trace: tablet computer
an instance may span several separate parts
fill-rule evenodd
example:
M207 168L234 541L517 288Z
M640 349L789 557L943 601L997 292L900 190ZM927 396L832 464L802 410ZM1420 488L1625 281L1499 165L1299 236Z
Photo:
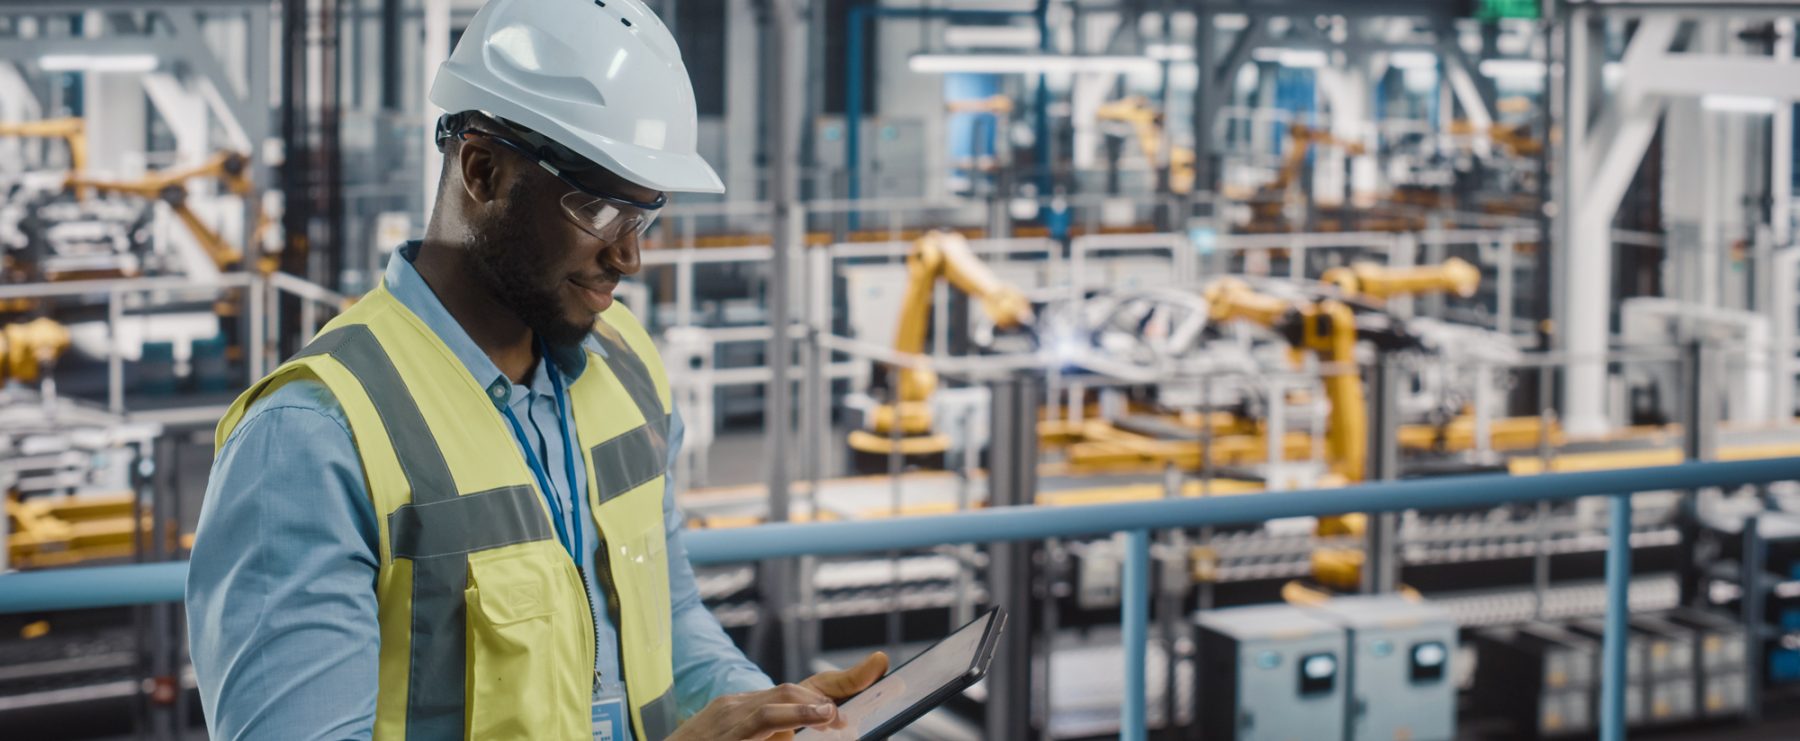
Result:
M805 729L796 734L795 741L869 741L885 738L912 723L935 707L971 686L985 676L1006 619L1004 609L993 608L892 671L867 689L839 705L838 714L847 727L827 730Z

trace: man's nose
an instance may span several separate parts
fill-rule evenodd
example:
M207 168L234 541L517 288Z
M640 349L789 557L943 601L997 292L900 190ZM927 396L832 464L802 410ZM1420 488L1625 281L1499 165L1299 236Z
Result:
M636 232L632 232L608 245L602 252L602 262L606 268L621 275L635 275L641 267L640 238Z

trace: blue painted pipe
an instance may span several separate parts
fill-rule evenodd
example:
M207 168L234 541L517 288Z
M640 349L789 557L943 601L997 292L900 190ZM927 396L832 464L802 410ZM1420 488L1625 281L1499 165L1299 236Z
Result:
M0 614L37 612L54 610L100 608L178 601L184 599L187 561L157 563L24 572L0 576Z
M1147 741L1147 725L1146 657L1148 640L1148 615L1150 600L1149 531L1134 530L1127 533L1127 551L1123 566L1122 615L1122 646L1125 659L1124 675L1125 681L1121 712L1121 741Z
M1607 600L1604 625L1600 731L1600 741L1623 741L1625 737L1625 705L1629 603L1628 589L1631 573L1631 551L1630 542L1632 505L1630 495L1620 494L1612 497L1605 569Z
M1065 507L1015 507L978 510L961 514L813 524L773 524L740 529L691 532L684 537L690 558L696 564L730 563L807 555L837 555L940 545L1110 534L1121 531L1260 522L1276 518L1354 512L1447 509L1647 491L1737 486L1800 479L1800 457L1749 461L1687 463L1658 467L1516 477L1504 474L1448 477L1374 483L1331 489Z

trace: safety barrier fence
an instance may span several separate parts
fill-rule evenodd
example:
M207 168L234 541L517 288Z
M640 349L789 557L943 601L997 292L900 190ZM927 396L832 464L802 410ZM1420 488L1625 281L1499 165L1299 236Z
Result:
M1603 496L1611 498L1605 574L1607 593L1600 716L1603 741L1624 739L1627 591L1631 570L1629 534L1632 496L1642 492L1751 486L1800 479L1800 457L1732 462L1696 462L1660 467L1520 477L1488 475L1373 483L1334 489L1069 507L1001 507L949 515L811 524L774 524L730 530L695 531L687 535L688 552L694 563L707 564L874 552L976 542L1024 541L1126 532L1129 550L1124 563L1122 606L1123 665L1122 739L1146 739L1146 663L1150 595L1149 548L1153 531L1336 513L1448 509ZM171 602L183 599L186 563L171 562L0 575L0 614Z

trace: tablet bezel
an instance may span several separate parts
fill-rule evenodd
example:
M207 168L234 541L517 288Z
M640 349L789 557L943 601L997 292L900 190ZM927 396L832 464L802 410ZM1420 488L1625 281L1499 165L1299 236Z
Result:
M876 741L887 737L911 724L928 712L985 677L997 647L998 638L1007 620L1007 612L1001 607L992 607L981 615L960 627L890 671L874 684L857 695L840 702L840 706L849 703L899 672L903 668L934 650L945 641L987 618L988 622L968 667L950 679L919 701L901 710L876 727L858 736L858 741ZM803 741L820 733L806 728L795 735L795 741Z

